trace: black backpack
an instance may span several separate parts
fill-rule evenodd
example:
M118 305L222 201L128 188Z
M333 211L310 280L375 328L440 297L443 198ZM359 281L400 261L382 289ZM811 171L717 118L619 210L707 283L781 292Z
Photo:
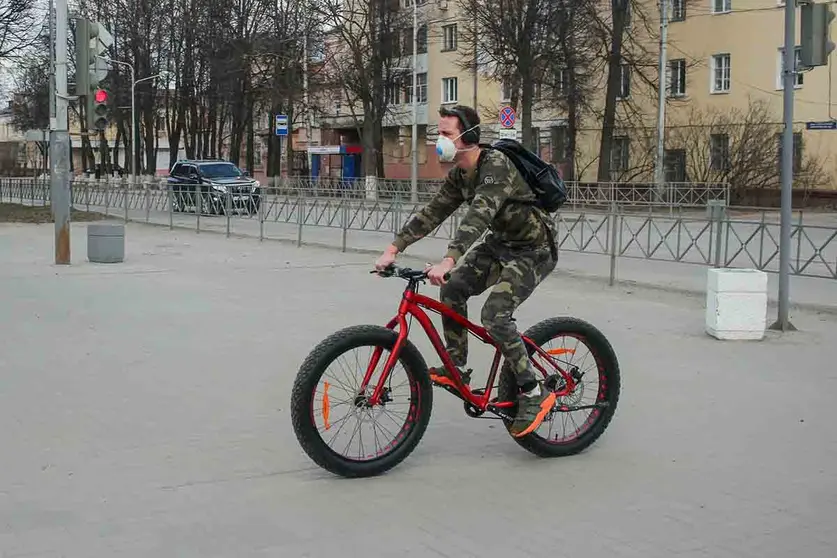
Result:
M515 165L518 171L536 195L536 205L549 213L553 213L567 201L567 192L565 184L554 167L545 162L536 154L525 148L521 143L511 139L501 139L492 144L481 144L482 147L499 151L506 155Z

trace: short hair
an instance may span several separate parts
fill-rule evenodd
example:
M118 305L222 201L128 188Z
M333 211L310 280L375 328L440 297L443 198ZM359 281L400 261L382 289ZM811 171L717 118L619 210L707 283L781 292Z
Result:
M439 112L440 116L447 117L456 117L459 121L461 128L462 136L461 138L464 144L478 144L480 139L480 119L477 111L470 107L465 105L456 105L450 108L444 106L440 107Z

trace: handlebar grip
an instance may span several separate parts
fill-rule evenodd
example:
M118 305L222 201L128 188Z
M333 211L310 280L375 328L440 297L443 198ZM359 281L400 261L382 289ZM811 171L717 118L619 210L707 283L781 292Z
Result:
M450 280L451 276L450 272L447 272L443 277L446 282Z

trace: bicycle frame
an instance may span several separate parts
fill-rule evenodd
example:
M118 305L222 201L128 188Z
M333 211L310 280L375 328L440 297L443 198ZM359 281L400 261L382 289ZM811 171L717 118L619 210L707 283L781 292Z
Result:
M397 362L401 350L409 334L408 316L415 317L424 330L441 360L453 379L453 384L447 389L482 412L491 407L500 409L511 407L516 403L512 401L491 403L491 395L502 355L498 344L489 334L485 328L471 322L446 305L437 300L417 292L417 282L410 282L404 292L396 316L387 323L387 329L394 329L398 325L398 338L385 364L383 372L367 402L371 405L377 405L383 392L385 382ZM456 322L485 343L494 347L495 353L484 392L480 394L476 394L462 383L461 375L451 359L437 330L424 309L428 309ZM576 381L571 374L556 362L552 355L572 351L567 349L558 349L547 352L526 336L521 335L524 342L529 345L556 368L564 379L565 387L555 394L560 397L571 393L575 388ZM373 354L360 388L361 393L364 393L379 362L383 349L378 346ZM530 357L533 365L545 378L550 375L542 365Z

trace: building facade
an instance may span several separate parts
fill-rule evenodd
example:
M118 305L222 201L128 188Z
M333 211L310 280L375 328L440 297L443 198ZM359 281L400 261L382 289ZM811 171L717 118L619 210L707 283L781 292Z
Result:
M764 187L777 186L782 115L782 58L784 7L782 0L670 0L666 74L665 179L675 182L709 182L743 180ZM400 0L406 14L398 67L406 69L404 85L386 92L392 103L384 122L385 175L389 178L410 178L412 154L412 31L409 19L416 1L419 24L417 66L418 177L424 179L441 178L444 173L436 159L434 149L437 112L441 105L461 103L476 107L481 115L483 139L490 141L497 138L501 127L499 113L512 96L507 86L483 72L467 67L475 49L463 39L462 27L468 15L458 0ZM623 66L617 108L617 120L611 152L611 181L653 181L658 99L657 80L659 8L653 0L638 0L629 20L631 59L637 62ZM837 130L806 128L806 123L833 121L837 116L828 65L797 73L794 112L794 163L798 181L811 188L833 188L837 179ZM560 168L565 161L566 113L549 101L534 103L532 125L540 155ZM582 117L573 156L574 175L565 178L595 182L601 135L601 118L592 112ZM350 109L338 102L319 105L318 125L329 131L320 137L333 150L341 143L355 145L359 142ZM605 74L586 105L604 107ZM609 2L604 2L602 13L609 13ZM536 101L541 101L540 88L536 86ZM797 45L799 40L799 15L797 11ZM518 109L517 138L521 126Z

